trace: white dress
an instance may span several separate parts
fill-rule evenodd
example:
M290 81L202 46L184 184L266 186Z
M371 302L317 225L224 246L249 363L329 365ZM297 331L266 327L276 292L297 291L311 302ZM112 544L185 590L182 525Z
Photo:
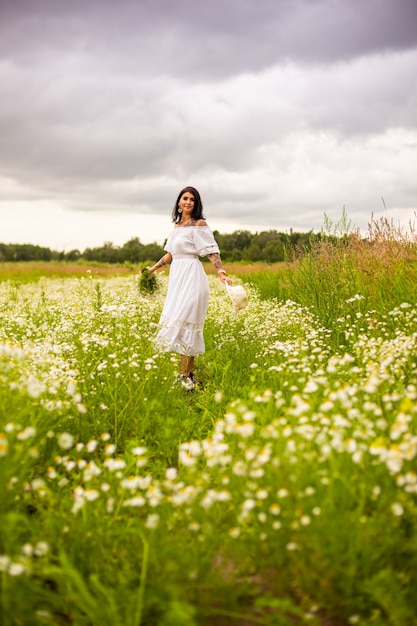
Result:
M219 252L219 248L208 225L202 226L191 225L186 227L176 227L168 237L165 248L172 256L167 294L160 320L160 328L155 341L159 347L167 351L175 352L189 356L197 356L205 351L203 332L208 305L209 295L209 286L207 276L198 257Z

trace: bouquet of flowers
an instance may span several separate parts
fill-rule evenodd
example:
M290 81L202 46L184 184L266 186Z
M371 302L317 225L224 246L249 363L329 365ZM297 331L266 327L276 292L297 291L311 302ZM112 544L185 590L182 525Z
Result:
M143 267L141 270L139 280L139 288L142 293L152 294L157 287L157 282L156 277L154 273L150 273L148 267Z

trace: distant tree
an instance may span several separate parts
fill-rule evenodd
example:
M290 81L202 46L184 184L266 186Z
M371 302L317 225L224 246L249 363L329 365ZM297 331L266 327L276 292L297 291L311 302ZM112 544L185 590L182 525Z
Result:
M143 246L141 255L140 262L144 262L149 261L155 259L159 259L165 252L162 246L155 243L151 243Z
M264 250L262 250L258 243L254 239L249 246L242 250L242 258L249 261L257 261L261 260L264 256Z
M82 256L80 251L77 249L73 249L64 255L64 259L67 261L71 262L78 261L81 257Z
M103 246L96 248L87 248L84 252L82 256L87 260L92 261L96 261L104 263L116 263L120 262L120 249L114 246L112 242L105 242Z
M18 261L50 261L52 257L52 251L48 248L42 247L30 244L11 244L10 248L13 260Z
M0 244L0 262L4 262L10 260L9 257L9 246L8 246L5 244Z
M121 247L120 252L120 262L140 263L144 246L140 241L139 238L136 237L131 239Z
M273 230L251 233L250 231L240 230L227 234L222 234L215 230L214 235L221 251L223 261L234 262L242 261L275 263L285 259L290 260L304 254L314 243L323 239L335 244L339 238L333 234L306 232L296 232L284 233ZM102 246L95 248L88 247L82 252L75 248L67 253L54 251L47 248L30 244L0 244L0 262L23 261L39 261L62 260L73 262L81 259L105 263L144 263L159 258L164 254L164 247L154 242L146 245L142 244L138 237L133 237L121 247L117 247L111 242L105 242Z

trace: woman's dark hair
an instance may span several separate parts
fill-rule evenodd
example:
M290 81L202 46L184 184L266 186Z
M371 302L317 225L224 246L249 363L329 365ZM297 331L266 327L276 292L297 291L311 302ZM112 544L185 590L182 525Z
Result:
M200 195L198 191L194 187L188 186L182 189L177 198L174 208L172 212L172 221L175 223L181 223L181 213L178 212L179 202L185 192L191 193L194 197L194 206L192 214L192 219L197 220L201 219L205 219L203 213L203 207Z

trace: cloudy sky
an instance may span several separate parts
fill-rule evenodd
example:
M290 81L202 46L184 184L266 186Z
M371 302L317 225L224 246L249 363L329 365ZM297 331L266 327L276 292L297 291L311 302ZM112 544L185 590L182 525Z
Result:
M190 184L200 189L209 226L223 233L239 230L320 231L326 215L338 222L344 206L350 220L364 235L372 215L407 226L417 210L417 0L117 0L0 0L0 243L32 243L62 250L97 246L110 241L119 246L136 236L144 243L163 242L171 227L170 212L180 188Z

